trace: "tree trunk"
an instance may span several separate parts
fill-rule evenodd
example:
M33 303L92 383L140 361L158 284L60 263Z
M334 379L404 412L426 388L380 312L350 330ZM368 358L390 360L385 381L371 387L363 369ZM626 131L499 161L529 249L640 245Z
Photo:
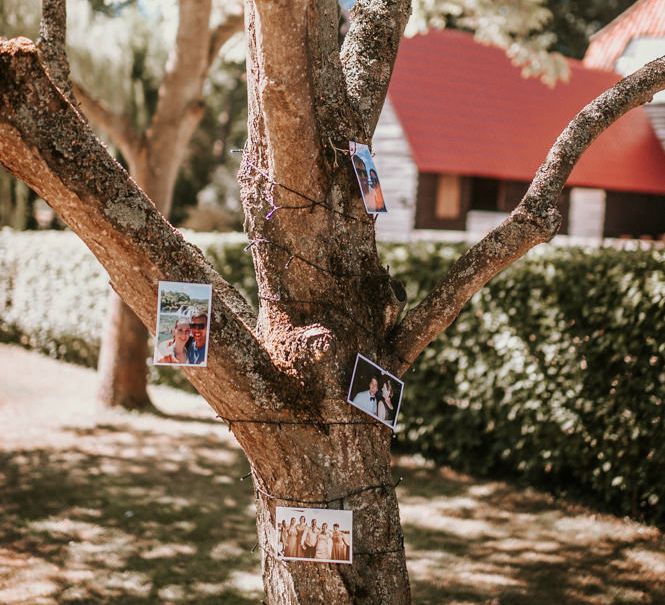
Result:
M204 113L202 92L207 73L223 42L240 27L241 21L237 16L231 16L217 29L215 41L209 27L211 0L181 0L176 46L159 93L159 102L148 129L143 137L127 132L127 123L122 117L111 116L97 104L87 99L83 104L97 120L113 127L133 178L166 218L170 214L178 171L186 155L189 143ZM146 409L152 406L146 392L145 344L140 341L147 339L147 331L126 306L113 298L110 302L111 312L123 318L118 323L123 327L123 331L108 329L104 335L99 367L100 383L98 398L104 404ZM110 325L117 323L110 318Z
M321 401L322 424L279 424L230 423L234 433L250 456L257 497L257 528L267 602L273 605L348 605L352 604L403 605L410 603L410 594L396 494L390 470L391 430L352 408L343 400ZM353 510L353 565L284 561L276 558L275 506Z
M15 181L14 184L14 193L15 205L13 215L11 221L11 225L13 229L21 231L26 229L28 224L28 205L29 189L23 182Z
M97 398L100 404L111 406L119 406L128 409L146 411L152 409L153 405L147 392L147 376L146 361L149 356L147 343L148 332L143 324L132 311L112 290L109 294L109 308L106 328L102 336L98 367L99 383ZM159 210L167 216L170 208L180 159L174 153L170 160L162 158L159 166L155 166L151 161L150 147L146 147L137 157L129 158L132 175L139 186L152 199Z
M98 371L100 380L97 395L98 401L104 405L121 407L132 410L144 410L151 407L151 402L147 392L146 365L148 354L147 340L148 332L143 324L115 292L111 291L109 295L109 305L99 358Z

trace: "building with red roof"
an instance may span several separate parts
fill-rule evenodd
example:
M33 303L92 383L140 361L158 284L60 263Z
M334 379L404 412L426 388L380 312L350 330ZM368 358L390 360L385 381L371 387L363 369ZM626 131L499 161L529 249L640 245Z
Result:
M496 223L518 203L555 139L581 108L619 80L617 73L587 67L578 61L570 60L570 78L551 89L536 79L524 79L502 50L477 43L470 34L446 29L402 40L385 108L374 138L374 151L390 213L381 228L384 234L397 234L407 228L482 230ZM661 236L665 231L665 153L643 108L636 108L617 121L592 144L572 172L561 200L564 219L562 233L599 236Z
M665 37L665 0L639 0L602 29L592 36L583 61L585 66L605 70L616 70L620 73L624 73L619 64L624 57L631 44L638 40L646 40L662 42Z

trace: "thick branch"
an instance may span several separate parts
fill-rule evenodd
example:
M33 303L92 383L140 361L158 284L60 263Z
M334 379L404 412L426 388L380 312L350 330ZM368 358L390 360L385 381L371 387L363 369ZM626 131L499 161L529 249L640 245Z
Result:
M82 87L74 81L73 86L74 92L83 112L97 129L103 131L109 138L114 146L118 148L130 167L130 172L134 173L133 166L135 165L140 148L141 139L129 119L125 116L114 112L102 102L94 98Z
M38 50L51 78L74 107L77 106L69 78L69 65L66 53L66 0L42 0L42 16L40 26L40 37L38 41Z
M288 391L290 384L276 368L252 333L254 315L240 294L214 271L197 248L184 242L181 235L168 223L122 168L111 158L84 121L51 82L39 61L35 47L29 40L19 39L0 43L0 162L13 174L27 183L45 199L84 241L106 269L114 287L149 329L154 330L156 318L156 296L158 280L212 283L214 292L211 322L208 369L187 370L187 376L203 395L219 400L219 393L226 393L223 413L248 413L255 405L276 406L271 385Z
M444 278L426 298L406 315L392 338L392 349L400 359L399 366L403 372L430 342L452 323L470 297L498 273L536 245L550 240L557 232L561 220L557 205L563 187L578 159L595 138L629 110L650 101L655 93L665 88L665 56L651 63L618 83L580 111L558 138L538 172L525 196L509 218L463 255L452 267Z
M410 14L411 0L380 0L364 1L360 0L351 12L351 25L342 47L341 56L349 99L359 120L363 123L365 138L371 138L384 102L401 38Z

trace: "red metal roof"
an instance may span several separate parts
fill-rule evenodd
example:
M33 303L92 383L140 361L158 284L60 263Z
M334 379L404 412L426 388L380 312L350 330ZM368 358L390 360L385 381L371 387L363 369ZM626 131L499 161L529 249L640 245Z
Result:
M389 94L420 172L445 173L491 177L511 180L530 181L556 138L574 115L586 104L618 80L617 74L584 68L579 61L570 61L571 77L568 83L558 83L553 90L535 79L524 79L501 50L476 43L471 35L453 30L443 30L403 40L397 59ZM582 157L568 180L569 185L638 192L665 193L665 154L653 131L643 108L636 108L620 119L594 142Z
M613 70L617 61L633 38L644 38L663 37L665 33L665 0L639 0L610 23L591 37L591 41L584 58L584 66L600 69Z

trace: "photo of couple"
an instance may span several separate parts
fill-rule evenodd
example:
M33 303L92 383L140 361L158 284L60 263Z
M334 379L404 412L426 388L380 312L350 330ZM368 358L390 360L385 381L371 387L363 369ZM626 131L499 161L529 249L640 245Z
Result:
M364 412L395 430L396 423L403 392L404 383L400 380L361 354L357 355L347 401Z
M298 560L337 563L352 563L352 511L324 509L306 509L283 507L277 506L276 511L277 557L286 560Z
M154 365L207 366L207 344L209 332L209 322L212 288L210 284L199 284L175 282L159 282L157 326L153 359Z
M350 141L349 144L349 149L355 173L359 183L365 207L368 214L375 214L388 212L385 203L377 172L369 147L366 145Z

